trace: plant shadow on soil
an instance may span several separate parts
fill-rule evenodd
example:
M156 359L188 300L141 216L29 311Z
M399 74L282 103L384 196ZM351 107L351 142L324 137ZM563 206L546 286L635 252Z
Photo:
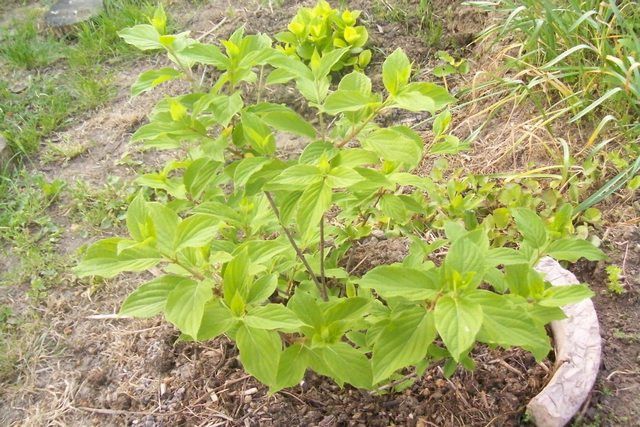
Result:
M237 359L237 352L228 340L223 338L203 343L174 343L179 333L160 319L135 320L89 318L95 314L116 312L124 297L148 276L128 275L115 280L71 283L50 289L46 298L35 308L43 320L29 336L36 343L21 353L13 374L4 379L0 396L0 425L176 425L422 425L522 425L524 406L542 388L552 373L552 360L538 365L530 354L520 350L493 350L480 346L473 353L478 366L475 372L459 370L448 380L443 377L441 367L436 365L401 392L375 395L348 387L341 389L327 379L308 373L302 385L269 396L265 387L246 375ZM630 425L640 414L638 367L640 354L639 319L640 236L637 225L614 225L604 242L611 257L621 265L625 259L626 293L618 297L608 293L603 265L580 263L574 269L580 279L593 285L605 345L602 373L578 424ZM154 155L133 153L134 160L123 162L129 135L141 124L153 104L163 96L180 93L181 87L168 85L161 90L130 101L127 89L140 71L161 65L163 60L154 57L138 60L125 69L115 70L119 93L114 100L86 121L72 125L52 136L48 142L56 144L66 141L87 143L85 152L63 163L37 166L49 179L84 179L96 185L104 184L108 175L132 178L135 167L159 164ZM387 53L401 45L421 69L427 69L437 48L455 48L485 25L486 15L460 6L460 1L434 2L434 15L448 18L443 32L453 36L441 46L426 46L415 33L415 23L388 22L374 12L370 2L353 1L348 7L365 9L373 44ZM251 32L284 28L295 11L296 2L287 2L281 7L262 1L250 2L244 7L221 1L199 6L179 1L172 5L181 27L212 39L225 36L243 22ZM355 264L363 272L378 264L398 261L406 252L404 241L367 239L355 251ZM57 249L72 258L77 248L93 239L79 234L61 207L54 216L65 229ZM1 289L0 304L11 305L16 317L27 316L30 304L22 285ZM377 51L371 69L374 76L384 55ZM473 48L461 46L459 53L478 56ZM620 213L619 224L629 220L629 213ZM69 201L63 197L59 205Z

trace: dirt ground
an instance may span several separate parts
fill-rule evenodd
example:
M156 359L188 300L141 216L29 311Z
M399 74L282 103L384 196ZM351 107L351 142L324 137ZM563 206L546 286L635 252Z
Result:
M161 319L136 320L112 318L125 296L148 276L129 275L106 281L79 281L73 278L49 290L47 299L35 309L39 317L33 343L18 363L13 376L0 383L0 425L127 425L156 426L187 425L283 425L432 426L483 425L512 426L525 424L524 405L544 386L554 368L552 359L538 365L529 354L520 350L501 351L480 347L473 354L479 368L475 372L459 371L450 379L444 379L440 365L433 366L420 378L407 377L414 382L398 393L383 389L377 394L339 387L325 379L309 373L301 385L270 396L265 388L244 373L236 357L238 353L226 338L203 343L174 343L179 333ZM605 208L605 225L598 232L611 261L623 267L625 293L617 296L607 290L606 263L578 263L570 269L593 288L604 343L602 368L597 384L575 423L579 425L636 425L640 416L640 274L640 202L637 195L634 200L612 200ZM156 155L132 150L127 141L157 100L184 90L180 85L169 85L131 100L128 89L141 71L163 65L162 57L148 56L118 71L119 95L109 105L53 135L48 142L60 144L80 140L89 147L85 153L65 163L35 167L51 179L83 179L100 186L109 175L132 178L138 167L151 168L160 162ZM490 17L452 1L436 2L435 14L446 22L440 47L427 47L416 34L416 24L385 21L369 1L348 2L350 7L363 8L375 53L371 72L378 70L385 55L401 45L428 79L434 52L445 47L469 58L473 70L491 70L496 61L488 46L468 46L475 34L488 24ZM169 9L183 28L209 41L227 35L240 24L246 23L248 32L282 29L295 12L296 1L287 1L281 6L263 1L214 1L198 6L175 0ZM508 110L478 137L473 149L458 160L473 170L487 172L485 164L477 159L508 139L533 114L524 104L518 111ZM400 259L407 250L403 242L373 240L356 249L356 257L372 256L361 268ZM71 257L88 239L65 217L64 197L50 212L66 229L57 249ZM32 308L26 292L28 283L0 290L0 302L27 313ZM473 107L456 111L457 131L464 137L483 116ZM488 169L525 165L526 148ZM449 82L453 92L475 77L471 75Z

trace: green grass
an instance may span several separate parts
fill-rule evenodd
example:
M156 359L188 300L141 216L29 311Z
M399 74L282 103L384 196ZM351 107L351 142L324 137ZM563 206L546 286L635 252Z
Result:
M108 68L130 61L141 54L121 40L117 34L120 29L147 21L147 16L152 15L154 6L150 0L107 0L105 4L105 11L90 21L79 25L60 38L38 29L39 16L32 12L23 19L14 21L4 27L0 27L0 130L8 141L12 152L19 157L29 156L37 151L43 138L67 124L72 116L100 107L110 100L115 94L113 74ZM20 82L27 80L27 84L20 87Z
M420 39L428 46L440 46L444 30L442 19L436 16L433 11L432 0L419 0L418 2L409 0L376 0L373 4L374 13L381 19L391 22L395 22L404 26L407 32L417 34Z
M640 171L640 38L640 9L635 1L563 0L501 0L494 3L480 1L468 3L489 8L502 14L503 19L485 31L482 37L513 47L506 59L508 67L516 72L515 77L496 79L487 84L499 99L495 104L496 109L510 101L519 103L528 100L535 104L540 114L539 128L544 128L553 136L555 124L564 127L568 124L576 127L582 138L576 138L578 144L570 145L556 137L556 152L549 155L559 163L583 166L585 179L591 179L585 171L595 165L602 168L598 183L601 188L592 187L588 190L594 193L581 203L576 211L582 211L610 196ZM607 164L613 164L615 168L603 169Z
M36 300L51 285L58 283L67 263L56 247L63 230L50 215L49 208L60 196L65 187L65 183L59 180L49 182L41 176L31 176L26 171L12 177L3 177L0 184L0 245L14 267L0 273L0 285L29 284L31 294Z

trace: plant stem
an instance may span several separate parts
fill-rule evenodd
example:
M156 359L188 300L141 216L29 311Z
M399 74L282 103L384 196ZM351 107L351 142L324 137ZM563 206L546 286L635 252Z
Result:
M272 196L270 192L265 191L265 194L284 232L297 255L300 260L316 285L322 296L325 301L327 301L328 297L321 283L318 278L313 271L311 267L308 263L304 255L298 246L293 237L291 233L282 221L280 215L279 211Z
M261 101L261 97L263 88L263 79L264 69L264 65L260 67L260 69L259 78L257 92L257 97L256 102L258 105Z
M324 255L325 251L324 225L324 220L325 216L323 214L320 221L320 271L323 297L326 301L328 298L327 293L328 295L327 289L325 271Z
M338 143L336 145L337 148L341 148L355 138L366 126L368 124L373 120L382 108L384 104L377 108L357 127L348 135L342 140Z

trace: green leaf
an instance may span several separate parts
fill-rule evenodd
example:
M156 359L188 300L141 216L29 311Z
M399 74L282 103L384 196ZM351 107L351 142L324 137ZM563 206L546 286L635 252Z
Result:
M163 49L164 47L160 40L160 35L156 29L152 25L144 24L140 24L133 27L125 28L119 31L118 30L118 35L125 40L125 42L134 46L141 50L146 50Z
M343 112L358 111L375 104L379 104L379 99L370 94L366 94L360 91L352 90L337 90L326 97L323 107L323 111L329 114L335 115Z
M220 96L215 98L215 102L211 103L210 110L216 119L218 123L224 127L228 126L234 116L239 112L240 112L244 104L241 96L238 91L230 96Z
M312 70L316 81L322 79L328 75L333 67L342 57L350 48L341 48L339 49L334 49L328 52L323 54L321 58L317 67Z
M155 279L142 285L128 296L120 308L119 315L145 318L154 316L162 312L165 306L169 293L181 282L182 278L176 276L166 275Z
M399 266L379 266L371 270L356 282L363 288L372 288L385 299L396 297L402 297L414 301L428 300L434 297L439 291L439 286L429 272L397 265Z
M308 364L306 353L306 349L300 344L293 344L284 350L280 356L276 378L276 385L269 390L273 393L284 388L292 387L300 383L304 376L304 374Z
M179 71L172 68L163 68L156 70L150 70L140 74L136 82L132 85L131 90L132 96L136 96L153 88L167 81L176 79L182 77L182 73Z
M270 103L261 103L248 108L247 111L258 114L262 120L270 126L278 130L312 138L316 138L316 133L315 128L300 115L288 107L282 105Z
M203 317L205 304L212 299L213 295L212 291L213 283L211 280L207 280L197 281L186 278L181 278L174 288L168 295L165 308L165 315L166 319L177 327L182 332L193 337L197 337Z
M140 191L129 206L127 210L126 220L127 228L131 237L140 243L150 236L147 222L148 214L146 208L146 203L142 194Z
M176 232L180 219L176 213L171 209L158 202L151 202L146 205L153 227L153 232L155 236L157 249L166 255L174 255L174 243Z
M386 59L383 64L383 82L386 89L391 95L395 95L406 86L409 80L411 72L411 63L402 49L398 48L390 55Z
M546 307L559 307L579 302L585 299L593 297L594 293L585 285L578 285L553 286L545 290L542 299L537 303L541 306Z
M202 214L194 214L181 222L177 227L174 245L176 251L189 247L203 247L207 245L216 237L217 232L221 225L218 218L210 215Z
M282 190L289 191L302 190L310 186L310 185L320 183L321 177L321 170L316 166L305 164L297 164L289 167L283 170L280 174L263 186L265 190Z
M432 114L442 109L456 101L456 98L450 95L446 89L433 83L421 82L416 82L409 84L394 96L394 101L399 107L409 111L416 112L426 111Z
M408 212L406 207L402 200L398 196L391 194L386 194L381 197L379 202L381 211L392 220L398 223L403 223L407 221L408 217Z
M363 177L350 167L339 166L331 169L327 177L328 181L332 188L345 188L355 184L362 181Z
M549 338L542 322L535 322L529 314L525 300L513 298L513 295L500 295L482 290L478 290L468 296L472 300L481 305L483 314L482 328L477 337L478 340L489 344L499 345L506 348L513 346L521 347L533 353L537 360L543 359L551 350Z
M193 62L210 65L212 65L221 70L226 70L230 60L223 54L217 46L197 42L189 45L180 51L180 56L188 59Z
M373 383L376 384L386 379L397 370L417 363L426 357L428 347L435 340L436 332L433 314L419 307L413 309L403 309L395 316L389 322L378 336L373 347L372 365L373 373Z
M560 239L552 242L547 249L546 253L557 260L566 260L571 262L575 262L579 259L583 257L591 261L603 260L607 258L603 251L598 248L591 243L585 240L573 239Z
M235 169L234 176L234 185L239 186L245 186L246 184L254 174L260 171L265 165L272 160L267 157L249 157L241 160L238 164Z
M540 248L547 243L547 232L543 221L533 210L526 208L517 208L512 210L512 214L516 222L517 229L522 235L525 241L529 243L534 249Z
M88 248L83 259L73 270L76 275L80 277L89 276L101 276L106 278L110 278L124 271L137 272L146 270L160 262L162 260L157 256L149 258L137 258L130 253L126 254L118 255L118 244L123 240L119 238L108 238L95 243Z
M247 304L261 303L271 296L275 291L277 287L278 282L277 275L272 274L263 276L258 279L251 284L247 298ZM250 253L255 256L255 251Z
M353 71L342 78L338 85L338 91L355 91L360 93L365 96L371 95L372 85L371 80L364 73Z
M374 152L379 155L382 159L404 163L408 168L413 168L421 161L422 157L423 142L419 135L410 129L404 126L398 126L390 128L384 128L376 130L361 139L362 146L366 149Z
M221 163L207 158L201 158L194 161L185 171L183 177L184 184L186 189L191 195L194 200L199 199L202 194L217 177L217 172Z
M370 388L372 384L372 374L370 362L365 355L345 342L339 342L326 347L321 347L314 349L314 353L318 353L334 378L341 382L348 383L359 388Z
M357 318L361 318L366 312L371 302L370 298L360 297L351 297L349 298L342 298L336 301L333 301L331 305L325 310L324 315L325 322L329 324L333 322L345 321Z
M245 324L251 328L272 330L273 329L279 329L290 332L294 332L303 324L291 310L281 304L269 304L257 307L250 309L244 319Z
M271 155L275 152L276 146L274 136L264 122L255 113L243 112L241 116L242 130L244 135L253 149L262 155Z
M206 341L214 338L228 331L233 326L236 321L231 312L227 307L221 304L220 300L215 300L206 304L204 308L204 312L200 326L196 337L197 341Z
M256 329L243 325L237 330L235 339L240 353L240 359L245 370L263 383L271 387L276 385L276 379L278 372L279 361L282 351L282 342L277 332L260 329Z
M501 247L503 248L494 248L490 249L487 253L486 259L487 267L494 267L500 265L506 265L527 264L528 260L523 254L516 250L511 248Z
M482 324L483 318L482 308L478 305L471 302L461 297L455 297L446 295L437 300L434 312L436 328L439 334L455 361L460 361L460 357L470 349L474 343L477 334Z
M249 260L246 248L234 257L234 259L226 264L223 276L223 292L225 301L229 307L231 307L235 296L239 294L242 299L246 301L246 296L248 292L248 284L251 278L249 275Z
M303 192L299 202L297 216L297 222L300 232L305 236L312 235L319 223L321 218L331 205L332 195L331 186L324 180L309 185Z
M452 284L454 290L460 287L474 287L480 284L486 268L486 263L483 251L469 239L464 237L457 240L451 245L444 261L444 271L447 281Z

